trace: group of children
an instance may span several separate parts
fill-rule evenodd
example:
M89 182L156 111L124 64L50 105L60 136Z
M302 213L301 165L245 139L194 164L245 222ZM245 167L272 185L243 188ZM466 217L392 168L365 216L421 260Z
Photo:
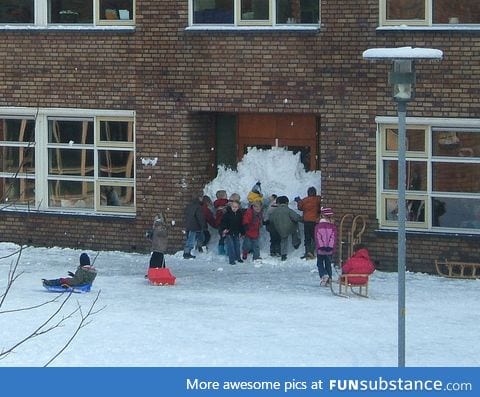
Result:
M305 198L296 197L295 202L302 215L289 208L289 200L287 196L272 195L265 201L261 189L261 183L257 182L247 197L249 204L248 208L242 210L239 195L235 193L228 198L225 190L216 191L216 199L213 203L208 196L195 195L185 210L186 239L183 256L186 260L196 258L191 253L195 247L199 252L205 250L211 236L207 226L217 229L219 234L218 247L219 254L226 254L231 265L244 262L251 252L254 260L261 260L259 242L261 226L265 225L270 237L270 256L279 256L283 262L287 259L288 244L290 239L295 250L301 245L299 222L304 224L304 236L305 252L301 259L316 259L321 285L328 285L332 278L332 259L337 243L337 230L333 218L334 214L331 208L321 206L321 198L314 187L309 187ZM165 254L168 240L166 223L163 214L158 214L154 221L152 229L148 235L152 242L152 251L149 267L160 268L165 266ZM85 252L80 257L80 264L75 273L69 272L70 278L62 278L42 281L45 286L73 286L93 282L96 276L96 270L90 263L90 259ZM353 256L342 266L342 273L372 273L375 269L365 245L359 245L354 248Z
M261 259L259 243L261 228L264 224L270 237L270 255L286 261L290 239L294 249L299 248L301 241L299 223L303 223L305 252L301 259L316 259L321 285L328 285L332 277L332 259L337 243L337 230L333 218L334 214L331 208L321 206L321 196L317 194L315 187L309 187L305 198L296 197L297 208L301 214L290 208L288 197L273 194L264 200L260 182L256 182L247 197L248 209L241 208L240 197L237 193L231 194L229 199L225 190L216 191L216 199L212 202L208 196L195 196L185 211L186 240L183 255L184 259L193 259L192 250L203 251L210 239L208 225L219 232L218 254L226 254L231 265L245 261L251 252L254 261ZM365 248L363 254L369 255Z

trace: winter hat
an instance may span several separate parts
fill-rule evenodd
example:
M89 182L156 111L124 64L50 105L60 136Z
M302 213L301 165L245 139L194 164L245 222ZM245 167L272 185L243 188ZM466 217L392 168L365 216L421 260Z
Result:
M321 214L324 216L333 216L334 214L333 210L331 208L327 207L322 207L321 210Z
M289 200L287 196L281 196L277 198L277 203L280 204L288 204L289 202Z
M88 255L89 254L83 253L80 256L80 266L89 266L90 264L90 259Z
M252 188L252 192L256 193L261 194L261 183L259 180Z

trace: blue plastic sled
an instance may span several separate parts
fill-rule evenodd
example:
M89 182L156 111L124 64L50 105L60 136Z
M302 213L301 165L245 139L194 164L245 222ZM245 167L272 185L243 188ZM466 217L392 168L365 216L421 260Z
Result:
M71 286L51 286L43 285L48 291L53 292L64 292L83 293L90 292L92 284L81 284L83 285Z

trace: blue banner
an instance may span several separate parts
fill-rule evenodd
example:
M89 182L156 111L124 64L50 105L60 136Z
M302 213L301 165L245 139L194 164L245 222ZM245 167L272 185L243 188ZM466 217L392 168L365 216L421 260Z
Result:
M126 397L147 396L188 397L211 396L226 397L249 396L274 397L347 396L462 396L475 396L479 394L477 385L480 373L480 368L378 368L306 368L270 367L238 368L234 367L220 368L89 368L0 368L1 392L2 396L37 397L63 395L70 397L88 397L107 396Z

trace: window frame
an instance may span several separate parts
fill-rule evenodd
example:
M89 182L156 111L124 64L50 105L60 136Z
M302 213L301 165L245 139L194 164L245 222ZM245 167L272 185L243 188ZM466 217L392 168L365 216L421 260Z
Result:
M130 20L112 19L100 19L100 0L88 0L92 2L92 23L65 23L49 22L48 13L51 0L34 0L33 10L34 12L33 23L14 23L0 22L0 29L10 28L17 29L36 27L42 28L63 29L67 28L72 29L112 28L131 28L135 26L136 16L136 0L132 0L132 10L133 14Z
M188 29L197 30L207 29L210 30L227 30L231 29L238 30L268 29L291 30L319 30L321 23L321 0L318 0L319 6L319 10L318 23L311 24L291 23L277 23L276 12L277 0L269 0L269 20L241 20L241 0L233 0L233 11L234 13L233 24L198 23L194 24L193 18L194 2L196 0L188 0Z
M0 108L0 118L19 118L35 120L35 151L35 173L29 176L35 180L35 205L27 205L21 204L9 205L3 201L0 205L2 209L18 211L29 211L32 207L41 212L78 214L85 215L106 215L134 216L136 212L136 174L135 111L115 111L72 109L58 109L46 108L38 109L38 113L28 108ZM80 175L57 174L49 172L50 150L55 149L72 149L72 145L76 149L93 150L93 162L94 166L93 175ZM93 187L92 208L86 208L54 206L50 205L49 185L51 180L92 183ZM67 143L49 142L49 123L53 120L76 121L92 120L93 124L93 143ZM132 173L131 177L103 177L99 175L99 152L106 149L131 152L131 165ZM132 123L132 142L102 142L99 138L100 133L99 129L100 121L123 121ZM112 186L128 187L132 189L132 205L126 205L114 206L101 204L101 193L100 188L105 185ZM13 177L12 173L0 172L2 178ZM11 146L9 142L2 141L0 146Z
M423 221L406 220L406 228L410 231L424 231L441 233L480 234L480 230L466 227L453 227L433 225L434 219L432 204L433 199L468 199L477 200L480 205L480 193L450 192L433 190L433 167L436 162L448 162L458 164L476 164L480 168L480 156L474 157L457 157L433 155L432 137L436 130L454 129L458 131L480 133L480 119L446 119L407 117L407 129L425 129L425 153L419 155L419 152L406 151L406 162L426 162L426 190L410 190L406 187L405 200L424 200L424 211L425 215ZM376 190L377 218L380 229L390 229L397 230L398 222L392 219L387 219L387 201L397 199L398 195L397 189L387 189L384 184L385 172L385 160L398 160L398 152L385 150L386 145L386 130L390 128L398 128L398 118L383 116L376 116L377 128L377 166Z
M441 23L443 24L433 23L433 0L424 0L425 14L425 20L409 20L407 19L387 20L387 0L379 0L379 24L380 28L431 28L438 28L448 30L453 29L457 29L460 27L466 29L480 29L480 21L477 23Z

